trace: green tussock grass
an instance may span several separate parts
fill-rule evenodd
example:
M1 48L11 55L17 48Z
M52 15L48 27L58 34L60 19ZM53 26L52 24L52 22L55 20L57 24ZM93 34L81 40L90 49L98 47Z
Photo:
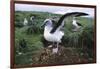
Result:
M66 64L82 62L93 62L94 56L94 51L93 47L94 43L94 35L92 34L96 33L94 31L94 20L93 18L79 17L77 18L78 20L83 26L78 32L73 32L72 29L72 17L65 19L65 23L64 32L65 33L64 37L62 41L61 48L63 50L60 50L61 55L51 55L50 57L51 52L45 56L49 57L45 59L46 60L41 59L41 61L36 61L39 60L40 56L43 52L44 51L44 47L42 42L41 39L43 35L43 28L41 28L41 24L42 25L44 20L47 18L55 17L55 16L59 18L62 15L53 14L46 12L28 12L22 11L24 12L16 11L15 14L15 47L15 64L18 65L36 64L55 64L59 63L60 64ZM23 23L24 18L27 18L30 23L31 24L27 24L29 25L24 26ZM34 22L30 22L29 19L31 15L35 16L35 18ZM18 54L21 53L23 54ZM43 58L43 56L41 57ZM56 60L55 58L56 56ZM64 60L61 60L62 59ZM76 60L78 61L75 61Z

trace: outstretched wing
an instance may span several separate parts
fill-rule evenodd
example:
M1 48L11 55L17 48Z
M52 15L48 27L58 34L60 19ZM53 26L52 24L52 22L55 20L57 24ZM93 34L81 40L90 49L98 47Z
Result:
M75 15L75 17L84 16L89 15L86 13L81 13L83 12L80 13Z
M70 12L72 13L67 13L60 18L56 26L52 29L50 33L54 33L57 29L57 28L61 29L59 28L63 27L64 23L63 25L63 21L66 17L71 16L77 17L80 16L89 15L87 13L79 12Z

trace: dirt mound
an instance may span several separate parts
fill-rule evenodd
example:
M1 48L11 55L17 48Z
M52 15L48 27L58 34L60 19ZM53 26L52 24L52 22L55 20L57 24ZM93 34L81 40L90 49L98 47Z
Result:
M71 47L68 48L61 46L60 45L59 50L57 54L52 54L52 50L49 48L45 48L39 52L35 55L34 54L32 60L33 58L33 64L69 64L82 63L86 63L91 61L92 59L91 57L90 59L87 52L78 52L76 48L69 48Z

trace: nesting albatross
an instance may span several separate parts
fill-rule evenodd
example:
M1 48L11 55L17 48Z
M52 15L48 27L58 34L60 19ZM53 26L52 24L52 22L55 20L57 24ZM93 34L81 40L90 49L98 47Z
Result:
M58 53L58 46L60 42L61 44L61 40L64 35L64 31L62 30L61 30L64 26L64 19L68 17L69 16L78 16L76 17L83 15L89 15L87 13L79 12L70 12L72 13L67 13L62 16L61 17L58 21L58 22L54 27L53 21L51 19L47 19L45 20L43 25L45 26L44 29L44 35L43 33L45 40L46 40L50 42L53 42L53 45L51 46L55 46L54 45L55 41L57 43L56 46L57 47L53 47L52 51L54 53Z

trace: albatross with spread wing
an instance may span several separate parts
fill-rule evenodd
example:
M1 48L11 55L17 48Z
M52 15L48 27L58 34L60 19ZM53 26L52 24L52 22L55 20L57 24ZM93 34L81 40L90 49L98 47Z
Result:
M64 27L64 19L68 17L69 16L78 16L76 17L84 15L89 15L87 13L79 12L70 12L72 13L67 13L61 17L58 21L58 22L54 27L53 21L51 19L47 19L45 20L43 25L45 25L44 30L44 36L45 40L50 41L48 42L53 42L53 46L52 44L53 47L55 42L58 43L55 45L57 46L52 49L53 53L57 53L58 51L58 46L60 42L61 44L61 40L64 35L64 31L60 30Z

